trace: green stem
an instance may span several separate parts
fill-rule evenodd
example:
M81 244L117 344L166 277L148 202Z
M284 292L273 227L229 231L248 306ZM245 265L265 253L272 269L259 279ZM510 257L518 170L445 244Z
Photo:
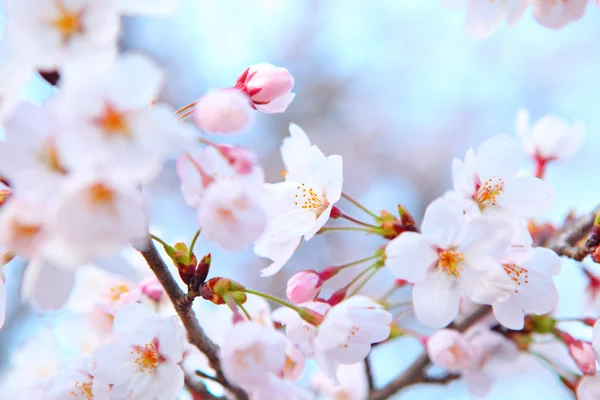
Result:
M379 268L375 265L369 268L371 269L371 270L368 276L361 282L357 288L353 290L353 292L347 297L351 297L357 294L366 284L378 271L381 268Z
M374 255L369 257L368 257L352 262L338 266L337 265L338 270L342 270L346 268L358 265L370 260L375 259L381 257L378 255Z
M328 231L357 231L371 233L376 233L371 229L359 227L323 227L318 231L318 235Z
M301 308L289 302L274 296L261 292L250 289L244 288L244 292L258 296L274 302L299 312Z
M388 291L384 293L384 295L380 298L379 303L383 303L384 302L398 289L399 289L399 286L394 283L394 284Z
M366 213L370 215L377 220L378 216L377 215L368 209L363 205L352 197L346 193L343 192L341 195L344 198Z
M376 264L373 264L369 266L369 267L362 271L345 286L348 288L354 284L362 277L372 269Z
M346 214L342 213L340 217L360 225L370 228L378 228L378 226L372 225L361 221L350 216Z
M410 301L405 301L401 302L393 303L387 306L388 311L389 310L400 307L411 305L413 303Z
M198 229L194 235L191 242L188 253L188 257L191 258L193 253L193 250L195 246L197 240L201 231L201 229Z
M238 306L242 311L246 317L247 317L248 321L252 321L252 319L251 317L247 311L242 304L238 303Z
M149 234L149 237L154 240L158 242L164 246L165 247L172 247L163 240L155 235L151 234Z

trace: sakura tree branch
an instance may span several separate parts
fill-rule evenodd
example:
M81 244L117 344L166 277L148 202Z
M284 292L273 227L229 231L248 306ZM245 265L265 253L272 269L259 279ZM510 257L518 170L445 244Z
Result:
M207 358L211 367L215 370L215 380L228 390L239 400L245 400L248 398L245 392L235 386L227 380L223 374L218 353L218 347L205 333L199 324L191 305L196 294L184 293L175 280L165 264L153 242L149 239L145 249L140 251L150 268L156 276L176 310L178 315L182 322L184 327L187 332L189 342L199 349Z
M185 379L185 385L191 395L193 400L227 400L227 398L223 396L218 397L214 395L209 391L204 383L200 381L196 380L191 377L186 375L184 379Z
M405 372L380 389L372 392L370 398L372 400L383 400L388 398L404 388L417 383L423 383L430 382L443 383L443 380L437 380L432 378L428 378L425 373L425 369L430 365L430 359L426 352L423 352ZM486 305L482 305L470 314L462 321L456 324L456 330L463 332L489 313L492 309Z
M598 246L599 242L590 236L583 246L579 246L576 244L590 234L597 214L600 213L600 205L589 213L577 219L562 230L556 237L549 240L544 246L554 251L560 256L565 256L580 261L590 254Z

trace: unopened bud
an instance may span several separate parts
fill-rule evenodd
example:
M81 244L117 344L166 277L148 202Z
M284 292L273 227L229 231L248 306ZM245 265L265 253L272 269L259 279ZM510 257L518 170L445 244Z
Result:
M305 321L315 326L316 326L320 325L324 318L324 316L308 308L304 307L300 307L297 311L301 318Z
M399 214L402 225L408 230L412 231L416 230L416 223L413 217L412 216L404 206L400 205L397 206L398 210L398 214Z
M211 253L206 254L200 261L194 271L194 277L197 284L204 283L209 272L212 260Z
M215 302L214 299L215 295L221 298L221 302L215 304L223 304L223 300L228 296L230 296L235 299L238 304L243 304L246 300L246 294L244 293L245 287L242 285L230 279L221 277L215 277L207 281L203 286L208 288L212 290L210 301ZM204 297L202 293L200 294Z
M260 111L267 113L280 113L284 112L295 96L292 92L294 84L294 79L287 69L266 63L259 63L246 69L239 78L235 87L247 94L255 108Z
M314 300L320 292L322 283L323 282L315 271L307 270L305 271L301 271L291 277L288 281L286 291L286 295L291 302L298 304Z
M600 241L600 213L598 213L595 218L594 223L591 234L591 238L597 241Z
M597 320L595 318L587 317L582 319L581 322L588 326L593 327L595 324Z
M150 276L142 281L140 285L141 292L153 301L155 302L159 302L164 293L164 289L158 280L155 276Z
M197 101L193 115L193 119L197 126L205 133L217 133L226 134L245 131L251 126L254 120L254 116L247 97L243 94L236 90L230 89L224 89L208 93Z
M555 328L556 320L548 316L542 315L537 316L537 315L530 316L533 326L533 331L537 333L553 333Z
M596 356L594 351L590 343L583 341L579 340L575 340L570 344L568 345L569 349L569 353L583 374L587 375L595 375L596 371Z
M257 156L255 152L250 149L240 146L232 146L223 144L219 144L218 148L221 154L227 159L230 164L238 174L245 175L252 172L257 164Z

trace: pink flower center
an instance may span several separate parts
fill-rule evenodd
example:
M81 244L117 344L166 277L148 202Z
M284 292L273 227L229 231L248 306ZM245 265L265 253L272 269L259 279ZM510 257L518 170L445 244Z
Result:
M482 210L487 207L496 204L497 198L504 190L504 183L503 179L493 176L486 181L483 185L479 182L477 183L476 188L476 192L472 197L478 204L480 209Z
M157 350L157 346L153 343L142 346L134 346L131 354L137 354L135 361L135 363L138 367L140 372L146 372L149 374L153 374L161 360L161 358Z
M295 194L295 200L294 205L298 206L302 209L308 210L314 212L318 218L329 205L329 203L324 195L319 195L313 188L307 187L304 182L297 187L297 194Z
M511 279L517 286L515 289L515 293L519 293L519 288L522 283L527 284L529 283L529 279L528 270L524 268L519 267L513 264L509 264L507 265L503 265L505 271Z
M450 250L438 249L438 265L443 271L452 276L459 277L462 269L459 264L464 260L463 254L464 253Z

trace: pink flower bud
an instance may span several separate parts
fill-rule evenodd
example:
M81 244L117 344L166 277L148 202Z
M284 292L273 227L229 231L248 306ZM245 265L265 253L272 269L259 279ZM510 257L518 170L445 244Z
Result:
M140 285L141 291L144 294L153 301L158 302L164 293L164 289L155 276L151 276L143 280Z
M286 292L288 299L294 303L298 304L314 300L319 293L322 282L317 273L313 271L300 271L289 279Z
M569 352L571 356L579 368L584 374L589 375L594 375L596 372L596 356L594 351L590 343L584 341L576 340L573 343L569 344Z
M245 92L250 98L255 108L260 111L267 113L283 113L296 95L291 92L294 85L294 79L287 69L266 63L260 63L250 67L239 77L235 87Z
M194 120L197 126L203 131L207 133L219 133L226 134L244 131L250 127L254 120L254 116L247 98L237 90L227 89L210 92L197 101L193 115Z
M243 175L251 173L257 164L257 157L255 152L250 149L240 146L232 146L222 144L218 146L221 153L228 161L238 173Z

